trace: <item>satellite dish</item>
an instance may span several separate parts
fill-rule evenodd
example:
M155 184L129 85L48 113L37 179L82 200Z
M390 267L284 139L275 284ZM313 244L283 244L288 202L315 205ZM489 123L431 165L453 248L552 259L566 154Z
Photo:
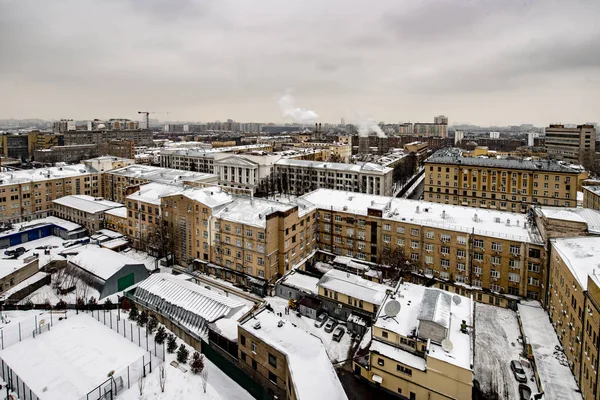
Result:
M395 316L400 312L401 306L400 302L396 300L389 300L391 301L387 302L384 308L384 311L387 317L393 317Z
M462 300L461 300L460 296L456 295L453 295L452 299L454 303L454 304L458 305L460 304Z
M451 352L453 349L453 343L448 339L444 339L443 341L442 339L441 345L442 349L447 352Z

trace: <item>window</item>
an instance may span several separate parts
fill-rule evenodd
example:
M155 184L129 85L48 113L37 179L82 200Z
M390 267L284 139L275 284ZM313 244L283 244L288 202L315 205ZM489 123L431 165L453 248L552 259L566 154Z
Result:
M391 225L389 224L384 224L383 226L383 230L386 231L391 231Z
M457 243L461 245L465 245L467 241L467 238L462 236L458 236L457 239Z
M473 244L474 242L474 247L483 249L484 248L484 244L483 240L478 239L474 239Z
M493 251L501 252L502 250L502 245L501 243L493 242L492 243L491 247Z
M490 261L492 265L499 265L500 263L500 257L496 256L490 256Z
M532 286L539 286L539 279L531 276L529 276L528 279L528 284Z
M508 276L508 278L510 282L514 282L516 283L520 282L520 275L515 273L509 273Z
M343 219L342 218L340 215L335 215L334 217L334 221L338 222L342 222Z
M441 249L441 254L448 255L450 252L450 247L445 246L441 246L440 251Z
M434 237L434 232L432 231L427 231L425 235L427 239L433 239Z
M432 256L425 256L425 264L433 264L434 260Z
M434 245L429 243L425 244L425 250L428 252L433 252L434 250Z
M252 230L246 230L246 236L251 238L253 235L253 234Z
M518 245L510 245L510 253L517 256L520 255L520 246Z
M273 355L270 352L268 355L268 361L270 365L276 368L277 366L277 358Z
M268 375L269 377L269 381L270 381L275 384L277 384L277 377L273 372L269 371Z
M541 254L540 250L532 248L533 249L529 249L529 257L536 258L540 258Z
M465 264L463 263L457 263L457 270L460 271L465 271Z
M256 344L255 343L251 343L251 351L255 354L256 354L257 348Z
M397 245L403 247L404 247L405 243L404 239L400 238L397 238Z
M265 236L264 232L258 232L258 234L257 235L259 240L264 240Z
M396 231L397 233L401 233L401 234L405 232L405 228L402 226L397 226Z
M531 272L539 273L540 271L540 264L531 262L529 262L528 265L528 270Z
M419 242L417 241L411 240L410 248L411 247L413 249L418 249L419 247Z
M383 235L383 239L384 243L391 243L391 236L389 235Z
M491 277L497 279L501 278L500 277L500 272L496 270L493 270L493 268L490 272Z
M380 358L379 357L377 362L379 366L384 366L384 359Z
M477 266L473 267L473 273L478 274L478 275L482 274L482 267L478 267Z
M400 372L401 372L410 376L412 375L412 370L403 366L399 365L397 365L397 371Z
M474 253L473 255L473 259L476 261L483 261L483 254L479 253Z
M419 234L419 229L413 228L411 228L411 235L416 236L420 235Z
M510 268L519 269L520 269L520 260L510 260L509 264Z
M240 335L241 341L242 346L246 346L246 339L244 335Z
M448 234L441 234L441 241L444 242L449 242L451 240L451 236Z
M458 249L457 252L457 257L460 258L464 258L466 255L466 251L463 249Z
M445 269L449 268L450 264L450 261L445 259L441 259L443 260L440 260L440 265Z

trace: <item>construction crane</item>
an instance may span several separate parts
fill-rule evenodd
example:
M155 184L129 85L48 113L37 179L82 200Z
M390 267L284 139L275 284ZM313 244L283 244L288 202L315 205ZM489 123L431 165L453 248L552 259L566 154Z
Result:
M145 116L146 128L146 129L150 129L149 124L149 115L152 114L170 114L167 112L154 112L142 111L138 111L138 114L142 114Z

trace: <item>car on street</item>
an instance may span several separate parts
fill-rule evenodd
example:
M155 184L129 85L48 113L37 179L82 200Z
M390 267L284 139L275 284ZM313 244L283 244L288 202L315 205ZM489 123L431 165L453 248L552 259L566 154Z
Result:
M326 323L328 319L328 315L325 313L321 313L316 319L314 325L315 327L320 328Z
M512 370L516 380L519 382L527 382L527 377L523 368L519 360L512 360L510 364L511 370Z
M334 330L333 329L338 325L337 321L331 318L327 320L327 321L324 328L325 332L330 333Z
M340 326L339 326L334 330L333 335L333 340L339 342L343 336L345 332L345 330Z

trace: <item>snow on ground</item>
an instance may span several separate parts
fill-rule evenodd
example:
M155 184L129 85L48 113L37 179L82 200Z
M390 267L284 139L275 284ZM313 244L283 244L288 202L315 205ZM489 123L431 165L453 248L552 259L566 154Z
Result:
M531 344L542 387L547 399L576 400L582 400L582 395L577 392L578 388L572 373L567 364L565 354L561 351L561 347L548 315L537 300L519 303L518 307L525 334Z
M116 332L96 321L89 315L82 313L78 314L70 313L67 319L55 324L50 331L44 332L35 338L30 337L1 351L0 356L36 394L43 395L44 399L53 400L78 399L106 380L110 371L118 371L139 360L140 364L146 351L124 338Z
M12 311L2 311L0 321L0 328L11 327L18 324L23 321L30 320L34 320L34 316L37 315L39 319L49 318L49 314L45 311L41 310L16 310ZM33 330L33 324L31 329Z
M78 297L81 297L87 301L93 296L97 301L99 297L99 292L94 288L87 285L78 279L75 283L76 289L64 295L57 294L56 290L49 285L46 285L41 287L19 302L19 304L24 304L30 300L35 304L45 304L47 299L52 305L56 305L60 300L64 300L68 304L75 304ZM53 283L57 278L56 272L51 278Z
M498 399L519 400L518 384L510 367L511 360L521 360L520 356L524 349L519 339L521 333L518 325L517 314L512 310L481 303L475 303L475 342L474 379L479 382L481 392L489 399ZM523 366L530 381L528 385L535 393L537 387L533 378L533 369Z
M272 306L275 313L282 313L282 317L296 325L298 327L320 338L326 349L327 354L333 363L346 360L350 358L349 352L353 344L350 333L346 332L339 342L333 341L332 337L333 333L328 333L324 331L324 327L318 328L314 326L315 320L304 316L297 317L296 312L292 311L286 315L285 308L288 304L288 301L279 297L266 297L265 300Z
M169 400L173 399L182 400L202 399L211 400L252 400L252 396L205 357L204 362L208 372L207 379L207 390L204 394L201 376L193 374L190 370L189 362L180 366L188 371L184 372L170 365L171 361L176 361L176 353L167 355L165 366L166 375L165 392L161 392L159 384L159 369L157 368L147 376L142 398L148 400ZM121 395L120 400L140 400L139 391L137 384ZM194 348L188 347L190 362ZM178 340L178 344L183 343Z

